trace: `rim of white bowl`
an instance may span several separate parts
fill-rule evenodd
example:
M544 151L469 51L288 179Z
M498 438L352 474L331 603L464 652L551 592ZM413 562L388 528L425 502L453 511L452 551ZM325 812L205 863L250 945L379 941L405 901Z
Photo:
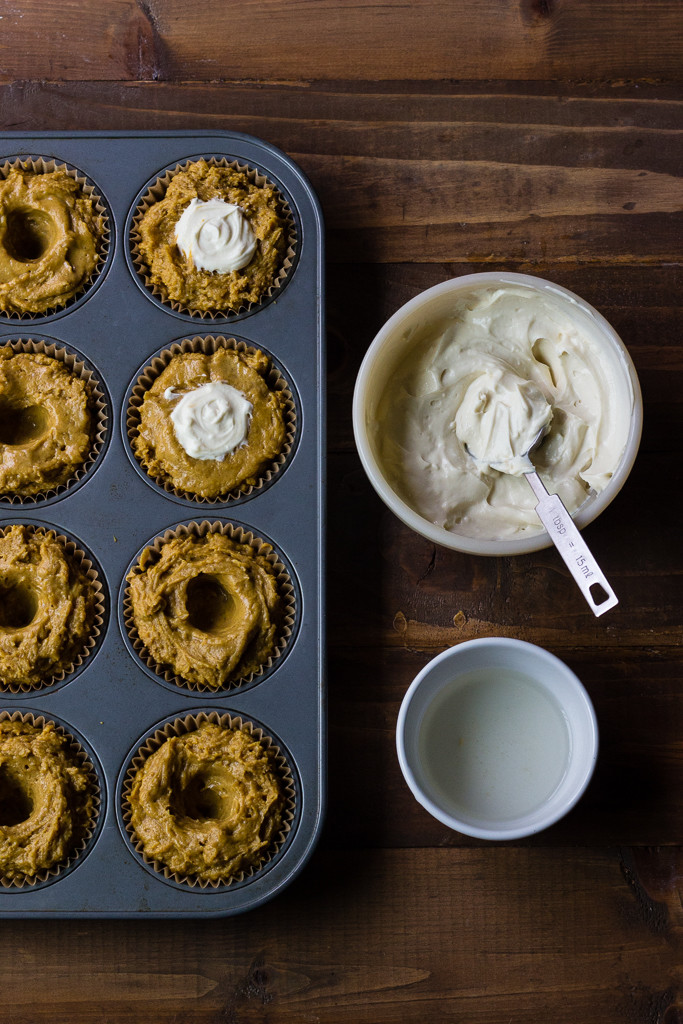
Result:
M451 829L474 838L497 841L526 838L545 830L565 817L583 796L593 776L599 750L599 733L596 714L591 700L582 682L564 661L542 647L529 642L507 637L487 637L464 641L442 652L427 663L413 680L405 694L399 710L396 728L396 746L399 763L404 779L415 798L430 815ZM484 652L507 647L515 649L551 666L579 700L585 713L588 725L583 770L572 795L542 818L537 810L532 827L512 823L506 827L479 827L456 817L435 803L418 783L406 751L406 719L417 692L443 661L460 659L465 652L480 649ZM479 667L486 668L485 657Z
M501 556L531 553L552 546L552 541L544 530L527 538L492 540L468 537L448 530L425 519L397 495L385 477L374 455L368 435L365 411L369 386L376 361L385 342L415 310L450 291L455 292L489 284L520 284L545 292L551 292L573 303L592 319L614 349L629 380L633 398L629 434L621 460L607 486L595 497L586 501L573 517L578 529L586 527L607 507L620 491L629 475L637 455L642 434L643 408L641 388L634 364L622 339L606 318L584 299L562 286L536 276L511 272L479 272L448 279L420 293L397 310L376 335L367 351L357 375L353 396L352 415L355 444L364 469L374 489L386 505L401 521L415 532L441 546L457 551L488 556Z

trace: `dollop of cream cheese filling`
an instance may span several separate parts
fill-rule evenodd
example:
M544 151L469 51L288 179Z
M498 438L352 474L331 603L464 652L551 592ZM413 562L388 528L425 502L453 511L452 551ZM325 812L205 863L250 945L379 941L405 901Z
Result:
M500 367L486 369L470 383L457 410L454 424L457 435L470 455L480 463L481 468L518 476L533 471L533 465L529 457L530 448L548 431L552 418L553 410L540 388L532 381L523 379L515 373Z
M222 381L211 381L180 396L171 387L165 391L164 397L171 400L179 398L178 403L170 413L176 439L190 457L202 460L221 459L243 444L247 438L253 406L237 389Z
M430 522L466 536L494 540L530 535L544 530L535 512L536 498L522 474L535 468L550 493L558 493L571 514L591 495L602 490L615 472L627 442L634 395L617 355L590 316L565 296L513 284L498 287L480 286L453 301L453 307L445 313L410 318L368 420L370 438L388 483L411 508ZM547 432L530 463L522 457L541 429Z
M257 239L241 209L237 206L219 199L204 201L193 198L175 225L176 243L185 257L192 262L196 269L220 273L228 273L244 268L252 259L257 249Z

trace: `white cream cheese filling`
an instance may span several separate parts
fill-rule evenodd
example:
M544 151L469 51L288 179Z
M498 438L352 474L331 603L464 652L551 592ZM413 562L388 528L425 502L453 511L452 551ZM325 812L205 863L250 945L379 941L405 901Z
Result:
M457 435L471 456L477 460L482 468L518 476L534 469L528 454L536 439L547 432L552 418L553 410L538 386L501 367L486 369L469 384L456 413L454 424Z
M222 381L211 381L183 394L170 414L176 439L190 457L201 460L221 459L245 442L248 434L253 406L237 389ZM178 398L178 394L169 388L163 396L169 399Z
M241 209L237 206L218 199L204 201L193 198L175 225L176 242L182 253L198 269L212 272L227 273L244 268L252 259L257 247L257 239Z

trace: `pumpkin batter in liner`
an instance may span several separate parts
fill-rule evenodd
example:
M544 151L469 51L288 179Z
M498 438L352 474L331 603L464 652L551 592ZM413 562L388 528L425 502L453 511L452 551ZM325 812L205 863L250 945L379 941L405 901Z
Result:
M262 301L283 278L293 252L290 240L291 222L280 192L264 178L248 168L211 157L188 163L169 172L152 187L143 199L133 222L133 257L138 270L153 293L176 309L203 315L233 313ZM240 208L256 238L257 248L252 259L246 267L225 274L196 268L190 259L184 256L176 241L175 227L193 198L202 201L220 199Z
M56 867L63 866L82 848L94 825L98 802L96 778L93 769L75 742L51 722L38 724L26 715L23 720L15 717L0 720L0 878L5 886L44 879Z
M200 689L216 690L251 678L268 666L283 648L291 632L292 610L291 585L284 584L282 567L275 561L271 547L236 528L223 533L206 523L199 532L185 528L160 540L155 548L147 548L127 578L128 586L125 601L125 622L135 642L136 633L142 648L138 653L157 671L167 670L167 678Z
M85 287L100 263L107 233L106 219L98 208L98 198L88 193L74 172L39 161L36 165L10 165L0 180L0 311L9 314L41 314L65 305Z
M207 500L220 499L252 489L278 469L292 444L295 426L292 398L279 374L275 374L267 355L230 338L224 342L213 338L191 339L161 355L141 378L134 392L128 416L128 432L136 458L156 482L180 494ZM222 382L235 388L252 406L247 434L243 443L219 458L200 459L189 455L176 435L171 414L180 397L210 382Z
M47 685L70 670L94 643L101 624L103 611L101 585L80 552L50 531L42 528L16 524L4 529L0 535L0 688L15 692Z
M54 490L69 481L84 464L91 450L94 429L91 397L87 381L70 370L64 361L41 352L17 351L9 344L0 348L0 494L26 497Z
M292 788L287 766L274 747L241 721L212 715L210 721L203 716L176 723L157 735L139 752L124 788L124 820L138 852L157 869L178 881L203 885L225 884L256 870L274 853L291 821ZM180 724L189 730L179 734L177 728Z

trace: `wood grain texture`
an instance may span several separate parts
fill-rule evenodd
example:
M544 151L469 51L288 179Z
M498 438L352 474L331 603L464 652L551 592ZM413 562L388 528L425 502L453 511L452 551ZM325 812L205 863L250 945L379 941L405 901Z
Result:
M91 1024L265 1024L422 1024L426 1021L469 1024L598 1021L602 1024L652 1024L677 1021L676 991L680 983L681 877L683 867L679 852L577 849L570 855L562 848L527 850L503 846L469 850L443 849L343 853L319 852L303 877L270 906L229 921L112 923L39 922L0 931L0 981L3 993L3 1024L27 1024L58 1019Z
M381 2L374 0L208 0L192 5L192 15L182 0L4 0L0 65L4 79L122 80L282 80L367 79L484 80L494 78L536 80L559 79L680 79L682 50L680 5L674 0L537 0L472 4L471 0L429 0Z
M366 83L358 87L224 86L201 87L100 85L94 86L0 85L3 128L30 130L38 125L122 128L189 128L242 131L267 138L293 156L313 182L325 210L330 260L351 263L469 263L484 267L504 261L529 264L659 264L678 259L683 228L683 187L679 172L683 156L683 102L679 96L648 88L565 87L559 97L555 86L477 89L458 85L424 88L422 83L385 85L378 91Z

